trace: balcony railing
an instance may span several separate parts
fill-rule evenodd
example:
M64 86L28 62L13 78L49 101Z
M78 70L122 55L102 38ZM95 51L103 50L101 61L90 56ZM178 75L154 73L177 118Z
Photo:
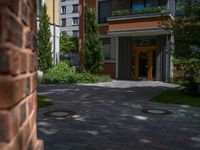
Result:
M160 13L166 13L170 11L167 9L167 6L154 6L156 7L151 7L138 9L136 10L132 9L128 9L118 10L112 12L112 17L117 16L121 16L134 15L145 14Z

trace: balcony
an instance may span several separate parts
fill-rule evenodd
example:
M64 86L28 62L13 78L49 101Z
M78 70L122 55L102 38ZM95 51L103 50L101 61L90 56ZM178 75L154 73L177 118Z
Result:
M173 0L144 0L118 0L110 0L108 1L99 1L98 4L98 20L99 24L102 24L107 23L112 20L117 20L125 18L127 19L128 18L149 17L161 15L168 15L174 16L175 9L175 1Z
M160 27L159 21L162 19L168 19L173 18L175 10L175 0L121 0L109 0L105 1L99 1L98 4L98 22L100 26L100 28L104 28L106 27L108 28L106 33L111 34L119 34L117 35L126 34L137 34L143 34L144 36L152 34L157 34L159 31L159 34L165 34L165 32L161 26ZM149 32L150 34L146 33Z
M146 36L146 35L159 34L165 34L166 31L160 26L159 21L162 19L167 19L172 18L173 20L174 8L174 2L170 0L164 0L161 2L158 0L146 0L146 3L138 3L139 1L140 0L136 1L132 1L131 5L127 0L127 4L125 5L121 4L119 5L115 5L115 8L112 7L112 11L111 15L107 17L108 27L109 27L108 32L110 34L118 34L120 35L125 33L128 34L140 35L142 34ZM117 1L113 0L112 2L116 2Z
M128 9L120 10L116 10L112 12L112 16L107 19L109 19L118 17L129 16L148 16L156 14L160 14L169 13L171 12L167 9L167 6L156 6L154 7L150 7L138 9L134 10L135 9Z
M175 1L167 0L161 0L163 1L157 0L144 0L146 1L140 0L136 0L138 1L132 0L130 3L130 0L128 4L127 0L124 6L123 3L119 3L119 0L117 3L119 4L114 6L116 7L112 7L112 11L111 15L107 17L107 21L108 21L121 18L121 19L126 18L130 18L147 17L145 18L161 15L170 15L174 16ZM115 2L116 4L116 0L112 0L111 5Z

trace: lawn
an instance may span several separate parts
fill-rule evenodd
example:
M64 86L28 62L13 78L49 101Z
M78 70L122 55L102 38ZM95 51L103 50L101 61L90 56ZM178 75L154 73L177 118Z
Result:
M200 97L192 97L184 94L181 90L175 89L169 89L167 90L166 90L159 95L155 96L152 100L152 101L157 102L172 104L179 104L183 105L196 106L200 107Z
M37 97L38 103L38 108L42 108L53 105L53 101L49 99L45 96L38 95Z

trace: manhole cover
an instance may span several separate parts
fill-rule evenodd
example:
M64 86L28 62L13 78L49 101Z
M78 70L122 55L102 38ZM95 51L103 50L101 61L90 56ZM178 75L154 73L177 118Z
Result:
M161 109L143 109L143 112L151 114L156 114L163 115L170 114L173 113L167 110Z
M66 117L75 115L76 113L72 111L66 111L58 110L54 110L52 111L51 111L44 113L45 116L50 117Z

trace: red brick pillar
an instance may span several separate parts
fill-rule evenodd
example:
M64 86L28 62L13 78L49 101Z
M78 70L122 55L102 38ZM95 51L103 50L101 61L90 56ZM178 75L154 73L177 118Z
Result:
M43 142L37 139L36 113L37 107L37 93L36 89L37 85L37 69L36 42L37 44L36 37L37 28L36 23L36 0L0 0L0 150L43 150Z

